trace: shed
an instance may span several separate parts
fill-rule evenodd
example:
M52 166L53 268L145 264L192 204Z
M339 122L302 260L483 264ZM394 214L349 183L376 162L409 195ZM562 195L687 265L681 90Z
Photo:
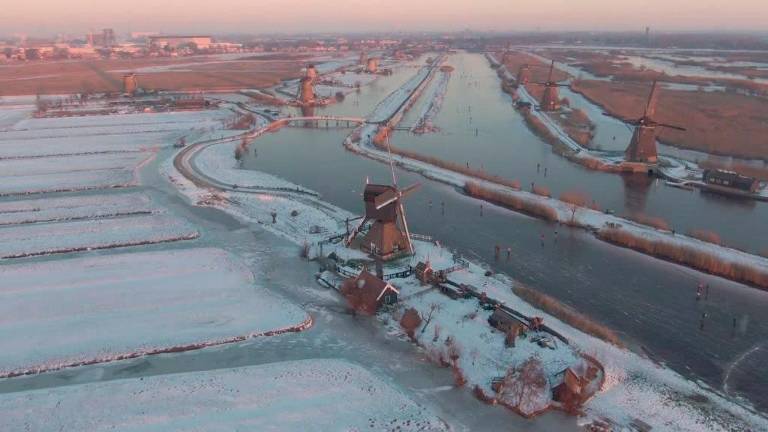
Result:
M573 369L569 367L557 375L562 378L561 382L553 387L553 399L563 404L564 407L569 410L575 410L583 403L586 398L585 391L586 380L577 374Z
M703 173L703 179L707 184L735 189L752 193L756 192L759 187L759 181L754 178L741 175L733 171L722 170L718 169L706 169Z
M518 326L522 324L526 328L527 324L518 319L509 313L500 308L496 308L493 313L488 319L489 324L493 327L505 333L509 331L514 327Z
M375 276L364 269L356 276L347 279L343 282L341 292L347 299L352 307L357 311L368 314L373 314L383 305L396 303L398 300L399 291L391 284Z
M433 270L429 261L425 262L420 262L416 265L415 270L415 274L418 280L423 284L430 284L433 279Z

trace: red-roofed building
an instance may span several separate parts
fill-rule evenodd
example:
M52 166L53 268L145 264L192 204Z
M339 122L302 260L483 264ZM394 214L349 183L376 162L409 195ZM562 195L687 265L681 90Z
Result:
M378 278L366 270L362 270L358 276L349 278L342 283L341 292L347 299L352 307L357 311L366 314L373 315L382 305L397 303L399 292L392 284Z

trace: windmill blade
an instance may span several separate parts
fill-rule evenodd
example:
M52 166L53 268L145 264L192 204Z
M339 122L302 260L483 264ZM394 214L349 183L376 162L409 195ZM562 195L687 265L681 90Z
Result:
M686 131L688 129L679 126L668 124L662 123L658 123L657 126L659 126L676 130L682 131Z
M387 132L386 136L386 140L387 148L389 159L389 163L394 187L397 188L397 180L394 167L394 163L391 150L389 136L389 132Z
M603 115L607 116L612 117L624 123L631 125L637 125L640 121L636 119L631 119L618 116L608 112L602 112Z
M411 240L410 234L405 215L405 211L401 200L399 203L399 214L401 225L405 233L406 237L407 247L409 254L414 254L414 249Z
M416 191L417 189L421 187L421 183L415 183L405 188L400 191L400 197L404 198L405 197Z
M553 82L553 78L554 66L555 61L553 60L552 59L551 64L549 70L549 72L547 82L549 83Z
M648 99L645 111L644 117L648 118L652 118L655 116L657 100L658 100L658 82L654 80Z
M374 200L374 205L377 210L379 210L397 200L399 196L396 190L390 189L375 197Z

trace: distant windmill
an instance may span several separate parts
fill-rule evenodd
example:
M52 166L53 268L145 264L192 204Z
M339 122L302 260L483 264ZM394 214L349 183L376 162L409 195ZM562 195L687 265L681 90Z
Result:
M552 60L549 70L547 82L541 83L533 83L537 85L543 85L545 88L540 103L541 110L546 111L555 111L560 108L560 104L557 87L564 87L568 84L560 84L554 81L554 60Z
M368 231L360 241L360 248L385 261L399 256L403 254L413 254L414 250L411 241L403 204L403 199L420 187L419 182L403 189L398 188L392 157L390 151L390 166L392 173L393 185L386 185L366 183L363 195L363 199L365 206L365 215L360 223L349 235L346 242L349 246L367 222L373 221Z
M138 79L136 73L131 72L127 74L123 75L122 80L123 94L130 96L134 96L138 89Z
M649 163L653 164L657 162L658 158L656 144L656 127L664 127L685 132L686 129L681 127L669 124L656 122L653 118L656 113L656 108L658 97L658 82L654 81L651 89L643 116L638 119L634 119L618 118L622 121L629 125L635 126L630 143L625 152L625 159L629 162Z
M318 76L318 72L314 65L311 64L306 67L305 76L300 79L298 90L297 99L301 104L308 105L315 103L315 89L314 91L315 82Z
M530 80L530 68L528 64L524 64L520 66L516 79L516 84L519 86L528 84Z

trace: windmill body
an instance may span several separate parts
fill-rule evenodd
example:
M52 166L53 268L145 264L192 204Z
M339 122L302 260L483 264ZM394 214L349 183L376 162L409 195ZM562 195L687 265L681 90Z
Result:
M366 184L363 196L365 208L365 215L359 226L353 231L348 240L349 246L356 242L360 249L384 261L389 260L405 255L412 254L413 250L402 203L403 198L414 191L420 185L416 184L402 190L395 186L376 184ZM367 232L362 236L357 236L363 228L369 221L371 223Z
M316 98L314 88L318 74L315 66L310 64L306 69L305 76L301 78L298 88L297 100L303 105L310 105L314 103Z
M516 80L516 84L519 86L520 85L525 85L529 83L530 79L530 69L528 65L524 64L519 68Z
M632 120L622 119L625 123L635 126L630 143L625 152L625 159L627 162L651 164L656 164L658 159L656 140L656 127L665 127L682 131L686 130L681 127L658 122L654 120L658 95L658 89L657 82L654 81L646 106L643 116L641 118Z
M625 159L629 162L637 162L653 164L657 163L658 159L656 144L656 135L655 126L638 125L634 130L630 143L625 152Z
M554 81L554 59L551 63L547 80L544 84L544 89L540 104L540 109L544 111L557 111L560 107L560 101L557 89L560 85Z

